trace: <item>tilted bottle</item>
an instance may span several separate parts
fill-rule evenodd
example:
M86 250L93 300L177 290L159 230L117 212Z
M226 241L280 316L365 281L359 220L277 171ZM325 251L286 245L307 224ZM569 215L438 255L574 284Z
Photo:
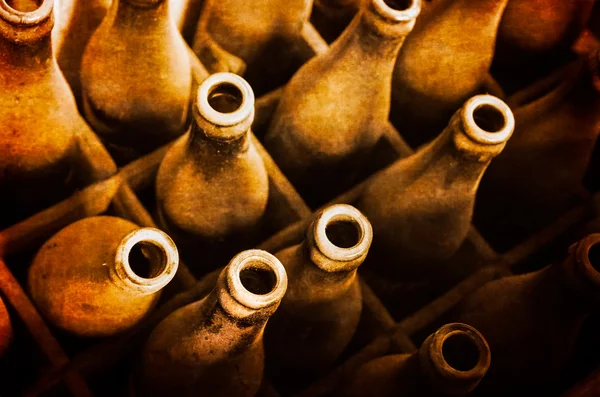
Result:
M478 330L466 324L452 323L443 326L425 340L417 353L390 355L375 359L359 367L349 378L347 383L335 397L359 397L364 396L393 397L397 396L416 397L426 396L428 397L465 396L474 390L486 373L490 365L491 357L490 349L485 339Z
M564 262L551 265L541 270L532 273L508 277L488 283L468 297L458 306L452 318L472 325L485 335L494 357L487 375L481 384L483 395L516 395L517 391L541 390L542 385L550 385L561 373L569 362L574 344L584 319L600 302L600 234L593 234L584 238L570 248L568 257Z
M55 52L59 66L69 84L79 106L81 106L81 84L80 80L81 70L81 62L85 47L89 40L104 18L111 4L111 0L61 0L61 3L68 3L64 9L68 12L60 18L67 18L61 25L62 32L61 33L60 44Z
M126 161L153 150L185 132L192 84L189 56L187 46L169 15L168 0L114 0L108 13L87 44L81 63L81 79L84 115L94 130L106 143L120 161Z
M357 206L371 222L376 236L373 248L382 259L373 263L373 269L398 281L418 280L444 276L444 269L439 265L456 252L466 237L470 227L476 193L481 177L494 157L501 152L513 131L515 122L512 112L506 104L497 98L489 95L480 95L469 99L461 109L457 111L442 134L432 142L410 157L398 161L372 178L357 201Z
M524 240L579 203L587 196L582 181L593 156L594 145L600 133L600 60L597 52L588 68L584 62L578 62L570 68L562 81L544 95L515 109L516 132L504 151L491 165L482 181L475 213L475 223L494 245L502 249L507 249Z
M457 0L448 1L433 9L427 17L426 23L419 24L407 39L398 57L393 78L391 118L401 134L414 148L433 139L451 116L467 99L477 93L488 73L493 58L498 26L508 0Z
M241 2L234 0L206 0L198 24L193 47L195 52L210 72L240 72L243 68L245 77L259 94L283 85L285 81L281 75L282 69L289 68L287 54L299 38L304 24L308 19L312 6L312 0L256 0L252 2ZM244 66L240 65L241 59Z
M141 320L153 307L158 300L162 288L167 285L174 276L178 266L178 252L173 242L164 232L151 228L140 228L131 222L115 217L99 216L84 219L67 226L48 240L38 252L29 270L28 286L31 297L41 313L50 323L73 334L89 337L109 336L126 330Z
M572 58L571 46L586 27L595 1L588 0L512 0L508 3L499 26L495 58L492 68L495 75L503 85L510 89L528 84L541 77L566 61Z
M44 0L38 8L31 11L20 11L11 7L7 1L0 1L0 106L2 110L0 117L0 194L0 219L4 216L11 217L16 210L19 219L52 204L70 193L69 183L77 153L77 137L80 131L88 128L77 112L73 97L52 55L51 31L53 26L53 0Z
M264 352L263 347L263 333L265 325L278 306L285 293L287 285L286 273L280 262L269 253L259 250L249 250L236 255L221 273L216 285L210 294L202 300L178 309L162 321L151 334L143 352L137 378L137 389L144 391L139 395L156 396L196 396L200 394L213 397L253 397L259 389L263 375Z
M285 266L289 281L288 290L277 313L273 317L266 330L265 340L267 375L279 390L293 390L305 385L329 370L351 339L357 326L362 308L362 296L356 270L367 255L373 236L369 222L358 210L348 205L333 205L319 212L307 230L305 240L300 244L283 250L276 254Z
M187 263L200 265L195 268L201 273L221 266L236 252L249 247L266 208L269 192L268 178L263 162L250 138L250 129L254 116L254 95L248 83L239 76L229 73L217 73L206 79L199 87L193 107L193 119L190 131L173 144L165 156L157 174L156 190L159 221L177 243Z
M296 73L284 90L265 139L265 145L281 169L306 198L319 204L343 190L355 182L356 174L381 136L382 126L388 121L392 71L397 54L405 38L410 32L419 13L421 0L370 0L363 4L362 9L341 36L335 41L327 52L310 60Z
M13 333L10 319L9 314L5 305L1 298L0 301L0 359L4 353L7 349L12 339L12 335Z

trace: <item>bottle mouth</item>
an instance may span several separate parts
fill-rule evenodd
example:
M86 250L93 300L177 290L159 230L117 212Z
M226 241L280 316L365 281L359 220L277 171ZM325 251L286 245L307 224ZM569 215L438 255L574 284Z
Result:
M196 106L200 115L209 122L219 127L230 127L248 121L250 126L254 115L254 94L249 84L244 79L237 75L230 73L217 73L210 76L202 82L198 89L197 95ZM206 131L212 138L227 140L233 139L246 132L233 129L217 129L213 131Z
M130 233L122 240L117 250L114 271L119 280L125 283L127 287L132 288L141 292L150 293L156 292L165 287L174 277L178 268L179 258L177 249L172 239L162 231L154 228L141 228Z
M510 137L514 131L515 123L514 115L506 103L496 97L489 95L478 95L469 99L463 107L461 114L465 133L472 140L479 143L489 145L494 145L506 142Z
M376 13L384 19L394 22L412 21L420 14L421 8L421 0L371 0L371 4Z
M153 8L158 5L166 1L164 0L124 0L126 3L138 8Z
M600 286L600 233L595 233L587 236L580 240L577 246L576 253L577 261L586 278L595 284Z
M271 306L281 301L287 289L287 274L281 262L274 255L262 250L254 249L241 252L232 259L226 269L226 276L228 288L231 296L239 303L246 307L253 309L259 309Z
M438 375L442 377L456 380L458 384L465 382L464 384L471 387L476 386L471 381L478 381L484 376L488 369L491 361L491 356L489 346L484 337L474 328L466 324L458 323L452 323L443 326L432 335L431 343L427 351L430 361L433 365Z
M373 236L372 226L365 216L355 207L344 204L336 204L328 207L318 214L311 227L315 245L320 254L331 260L324 264L318 261L313 261L324 270L330 272L334 272L342 270L348 270L345 262L354 261L367 255Z
M0 0L0 18L5 21L14 25L24 27L34 27L48 20L52 15L54 4L54 0L23 0L19 1L15 0Z

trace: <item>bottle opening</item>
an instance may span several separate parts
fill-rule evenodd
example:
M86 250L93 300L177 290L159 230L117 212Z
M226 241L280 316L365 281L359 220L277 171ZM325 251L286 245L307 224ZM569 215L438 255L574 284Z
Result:
M132 271L138 276L142 278L149 279L155 278L163 272L167 264L167 257L163 248L148 242L141 241L132 246L128 256L129 265Z
M476 108L473 112L473 118L478 127L487 132L494 133L502 131L506 125L506 121L503 113L497 108L491 105L487 104L482 104Z
M240 273L240 279L244 288L255 295L265 295L270 293L274 290L277 283L277 277L274 271L269 268L253 267L253 264L249 264L250 267L243 269Z
M479 349L474 340L467 335L462 333L455 333L449 335L444 341L442 347L442 355L447 364L458 371L468 371L474 369L478 364L480 360L480 354Z
M223 113L232 113L238 110L241 106L243 102L243 95L240 89L236 85L226 82L214 86L210 91L208 97L208 102L211 107L218 112Z
M413 0L384 0L384 3L391 8L398 11L403 11L409 9L413 4Z
M31 12L37 10L42 4L45 0L4 0L7 5L14 10L21 12Z
M326 227L325 232L328 239L336 246L342 248L350 248L359 244L361 235L360 226L353 220L332 220Z
M593 245L589 248L588 253L588 258L590 263L595 270L600 272L600 242L598 243Z

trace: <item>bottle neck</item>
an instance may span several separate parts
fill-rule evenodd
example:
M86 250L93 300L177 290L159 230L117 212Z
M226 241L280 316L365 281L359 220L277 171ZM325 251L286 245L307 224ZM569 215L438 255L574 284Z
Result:
M352 263L337 263L338 270L332 271L327 271L323 269L322 254L308 239L297 246L297 256L299 259L297 268L292 270L296 275L296 285L309 285L316 290L320 288L334 296L339 295L348 289L356 279L358 266L364 261L364 257Z
M136 30L137 33L160 31L171 26L174 26L169 17L169 0L114 0L112 6L106 19L108 21L115 20L113 25L115 28Z
M187 143L187 153L196 158L225 158L234 157L248 151L250 143L249 135L248 131L240 136L230 140L222 140L209 137L205 131L195 122L193 122L189 132L189 137ZM216 164L211 162L220 168L222 164Z
M33 42L23 43L16 43L5 38L0 38L0 63L3 69L13 69L18 72L23 72L42 71L50 69L53 64L53 57L51 39L51 35L50 34ZM10 80L12 76L5 76Z

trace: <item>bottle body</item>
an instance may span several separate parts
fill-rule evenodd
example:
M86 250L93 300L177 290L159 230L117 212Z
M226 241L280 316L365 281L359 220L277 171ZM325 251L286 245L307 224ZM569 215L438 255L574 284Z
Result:
M131 222L115 217L101 216L83 219L63 229L45 243L36 256L29 270L28 285L31 297L40 311L53 325L80 336L95 337L113 335L131 327L143 318L153 307L158 300L160 290L174 275L177 264L177 252L171 240L164 233L151 229L141 229ZM133 284L121 285L121 273L112 271L119 261L125 262L127 268L140 278L137 282L144 284L141 288ZM151 233L151 238L143 238L146 233ZM140 251L133 251L136 243Z
M369 223L355 208L344 205L335 205L324 210L309 228L306 241L299 245L288 248L276 254L285 267L289 280L288 290L278 310L267 327L265 339L267 356L268 375L278 389L291 391L306 385L327 372L349 343L357 327L362 309L362 295L356 269L365 258L370 244L371 232ZM348 244L342 247L353 246L359 256L351 260L344 261L332 259L320 251L314 237L320 233L328 239L324 244L332 244L333 252L343 256L348 249L337 246L332 241L339 243L340 230L330 232L326 235L324 231L332 227L356 227L359 234L347 236L352 245Z
M433 139L444 126L453 113L471 96L477 93L488 73L493 58L498 26L508 0L461 0L452 2L447 2L434 7L426 17L427 21L417 25L413 33L409 35L399 55L395 66L392 92L393 102L391 113L391 118L405 140L413 147L417 147Z
M213 257L214 261L202 260L204 268L196 270L208 271L219 266L237 250L245 248L251 241L265 211L268 199L268 177L263 163L249 136L249 129L254 113L253 96L249 85L239 77L231 74L215 74L201 85L194 110L194 121L190 131L182 137L169 149L159 169L156 182L157 202L160 221L173 237L185 254L196 252L201 245L203 258ZM213 100L227 96L218 90L230 88L241 87L243 91L238 90L232 99L239 99L235 106L242 106L230 112ZM218 125L220 117L230 120L239 116L241 121L231 126ZM217 124L206 120L215 111ZM234 131L230 138L224 137L229 131ZM198 110L200 101L202 110ZM195 260L188 263L199 263Z
M386 259L373 264L381 274L403 281L444 278L444 271L439 265L456 252L466 237L470 226L476 192L481 178L490 162L503 148L514 128L514 118L508 106L498 99L489 95L472 97L454 116L445 130L437 139L410 157L399 161L373 178L358 200L357 205L370 220L377 236L374 246L379 256Z
M2 299L0 299L0 360L7 349L12 339L12 328L8 311Z
M83 104L85 117L96 132L120 158L127 160L151 151L185 132L188 113L188 106L192 85L189 57L186 45L169 16L168 1L150 1L116 0L112 4L107 15L89 40L83 55L81 81L83 92Z
M356 173L380 137L381 126L386 122L389 114L391 75L396 56L404 38L411 30L420 9L420 1L414 0L407 9L393 9L380 0L373 0L364 4L362 9L345 31L332 45L328 52L312 59L299 70L285 88L265 138L265 145L281 169L302 194L319 204L343 190L355 182ZM327 193L326 197L318 197L314 200L309 196L316 191Z
M149 396L197 396L199 391L211 396L254 396L259 389L262 378L264 355L262 337L265 324L276 308L285 291L285 270L275 258L263 251L251 250L237 255L221 274L213 291L203 300L178 309L162 321L152 333L143 352L137 386ZM238 282L233 282L232 278L237 278Z

